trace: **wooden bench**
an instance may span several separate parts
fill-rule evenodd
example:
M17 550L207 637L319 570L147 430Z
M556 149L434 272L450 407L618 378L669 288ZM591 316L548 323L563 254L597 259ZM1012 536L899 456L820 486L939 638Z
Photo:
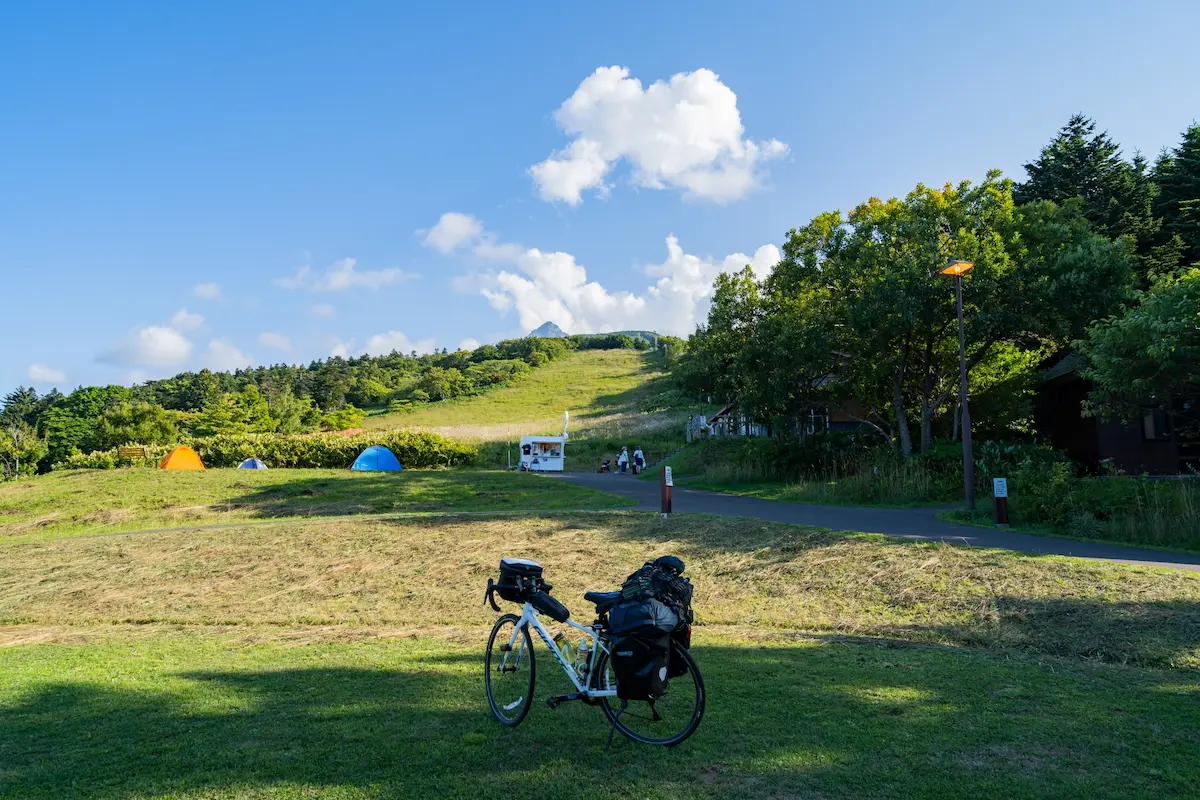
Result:
M150 459L148 447L142 446L124 446L118 448L118 459L141 459L144 463L148 463Z

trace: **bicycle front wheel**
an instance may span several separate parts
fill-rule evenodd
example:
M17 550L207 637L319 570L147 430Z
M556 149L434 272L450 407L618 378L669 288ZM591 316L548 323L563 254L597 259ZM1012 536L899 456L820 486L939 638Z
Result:
M687 665L684 673L670 679L665 693L652 702L645 701L623 700L616 697L603 697L600 704L606 716L618 731L630 739L642 743L671 747L679 744L692 735L700 724L705 708L706 694L703 679L689 651L672 639L670 656L672 663ZM618 688L610 665L608 652L602 652L597 660L595 675L600 677L596 688L612 686Z
M532 704L536 674L531 638L527 627L523 628L517 636L512 636L521 618L513 614L505 614L497 620L491 632L485 657L485 682L488 701L494 716L504 725L515 727L525 718Z

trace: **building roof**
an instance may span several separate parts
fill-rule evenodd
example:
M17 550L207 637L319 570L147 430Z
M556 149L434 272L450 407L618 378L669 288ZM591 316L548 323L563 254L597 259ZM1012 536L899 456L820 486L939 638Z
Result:
M1072 351L1048 368L1043 374L1043 381L1050 381L1058 378L1075 374L1077 375L1087 363L1085 358L1077 352Z

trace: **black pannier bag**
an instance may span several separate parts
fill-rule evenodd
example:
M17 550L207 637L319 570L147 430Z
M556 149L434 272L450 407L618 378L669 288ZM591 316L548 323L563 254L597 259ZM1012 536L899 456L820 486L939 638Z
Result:
M617 681L617 696L626 700L652 700L662 695L666 688L669 663L669 652L670 634L660 632L656 635L646 634L622 637L613 644L612 663Z
M638 601L625 601L608 611L609 629L613 641L611 653L613 669L616 674L618 697L629 700L651 700L664 694L668 677L671 634L679 625L679 616L664 603L652 598Z
M687 624L682 624L670 633L670 639L685 650L690 650L692 627ZM689 668L687 662L683 659L675 656L673 649L670 653L667 676L668 679L679 677L687 673Z
M670 631L670 638L686 650L690 649L691 627L694 617L691 606L693 591L692 583L682 576L685 566L683 561L673 556L663 556L646 563L626 579L622 586L622 595L628 601L652 598L664 604L678 615L677 625ZM677 657L669 657L667 679L687 674L688 669L687 662Z
M535 593L550 588L543 579L543 566L530 560L514 558L505 558L500 561L500 577L494 588L504 600L517 603L527 602Z

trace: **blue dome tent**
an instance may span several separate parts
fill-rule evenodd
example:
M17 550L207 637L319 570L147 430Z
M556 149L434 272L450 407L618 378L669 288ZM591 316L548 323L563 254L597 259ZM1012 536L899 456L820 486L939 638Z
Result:
M357 457L350 469L356 471L402 471L402 466L396 457L386 446L376 445L367 448Z
M251 457L246 459L239 464L237 468L240 469L247 469L264 470L268 469L267 465L259 459L255 457Z

